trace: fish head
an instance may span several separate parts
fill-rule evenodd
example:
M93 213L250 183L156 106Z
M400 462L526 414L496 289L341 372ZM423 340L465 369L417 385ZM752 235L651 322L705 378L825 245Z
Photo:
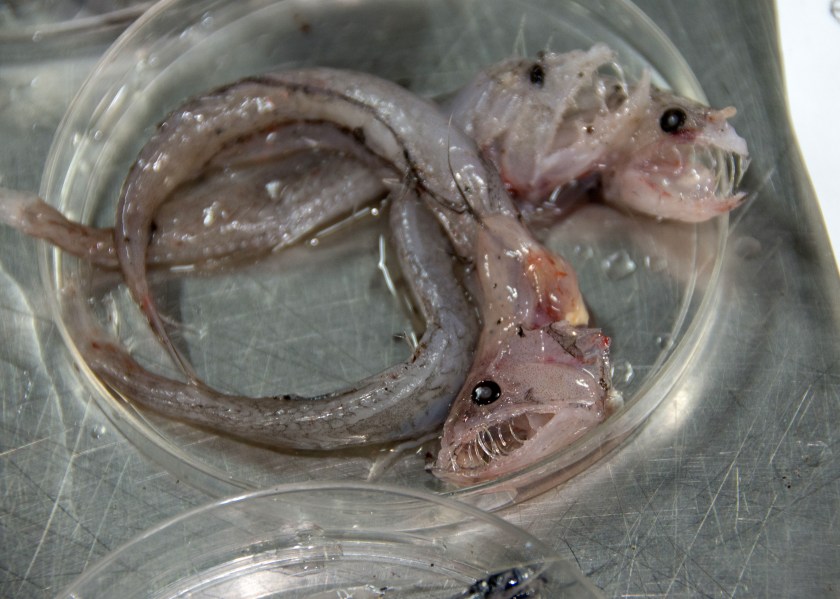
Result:
M598 329L576 326L563 321L527 331L515 326L510 333L480 340L476 361L452 407L443 430L440 449L433 470L438 477L461 486L494 479L522 470L572 443L605 419L619 396L612 390L608 355L610 340Z
M735 115L734 107L717 110L653 86L650 70L644 69L636 81L629 83L614 51L604 44L596 44L589 49L563 53L541 52L534 58L508 59L485 70L457 97L452 106L453 120L475 139L483 154L496 166L509 191L526 208L575 199L601 177L605 199L657 217L694 222L705 220L737 206L745 196L735 190L749 162L747 145L727 121Z
M632 93L624 82L621 69L616 62L615 52L602 43L588 49L562 53L545 51L533 57L509 59L489 67L461 92L451 107L453 118L477 143L482 152L498 169L509 191L520 201L536 203L546 200L553 192L574 181L598 163L635 114L643 110L640 100L646 98L646 92Z
M749 163L749 155L746 141L739 136L728 121L737 113L734 107L714 109L672 93L651 88L649 106L639 120L637 127L624 143L622 156L616 158L604 172L604 194L607 199L657 217L693 222L704 221L739 206L746 194L736 190Z

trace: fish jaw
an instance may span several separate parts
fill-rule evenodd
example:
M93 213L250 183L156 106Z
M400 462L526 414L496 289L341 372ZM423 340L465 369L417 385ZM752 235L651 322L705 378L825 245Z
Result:
M440 450L433 468L435 476L461 486L491 480L520 471L571 444L603 421L612 410L616 396L610 382L609 351L610 340L598 329L570 325L566 322L557 322L535 330L519 331L505 340L479 344L478 358L454 404L444 426ZM480 405L473 399L475 387L485 381L495 381L501 390L500 397L490 404Z
M652 115L660 114L664 107L676 105L684 110L688 123L674 133L640 131L636 136L637 146L634 152L626 152L624 160L618 160L604 175L604 195L606 199L655 217L691 222L702 222L734 209L742 202L746 194L736 190L749 164L749 154L746 142L726 120L736 115L733 107L715 110L676 97L665 92L657 92L651 111ZM648 121L656 121L652 116Z
M714 147L691 145L663 147L661 152L649 153L636 158L612 177L605 195L610 199L651 216L688 222L703 222L736 208L744 199L746 193L734 191L749 162L748 157L724 151Z

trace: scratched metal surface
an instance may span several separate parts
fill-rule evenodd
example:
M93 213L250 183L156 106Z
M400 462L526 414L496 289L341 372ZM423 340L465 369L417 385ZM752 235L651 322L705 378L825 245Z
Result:
M732 98L739 106L738 128L750 142L754 158L748 183L758 190L758 199L733 217L723 282L724 297L711 336L698 361L640 433L615 454L568 483L503 513L506 518L556 546L610 596L836 596L840 591L840 464L836 430L840 430L840 284L815 202L786 122L772 3L717 0L700 4L642 0L637 3L676 42L713 102ZM145 458L114 430L77 381L49 312L35 265L35 244L6 229L0 230L0 508L0 597L49 597L99 558L148 527L209 499ZM100 39L73 53L57 50L32 60L3 48L0 59L0 185L36 190L51 137L71 96L105 45Z

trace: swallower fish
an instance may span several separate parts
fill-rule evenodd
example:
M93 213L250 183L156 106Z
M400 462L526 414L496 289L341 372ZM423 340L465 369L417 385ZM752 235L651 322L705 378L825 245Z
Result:
M464 386L452 406L442 431L441 448L432 470L437 476L460 485L482 482L514 473L570 444L604 420L621 403L621 396L612 389L609 362L610 339L601 331L587 326L589 317L580 297L575 273L566 261L510 228L502 219L489 217L479 232L476 255L483 324L473 363Z
M475 140L483 154L497 166L506 185L526 212L537 207L562 209L565 202L599 183L603 199L660 218L696 222L706 220L737 207L746 194L735 190L749 162L746 143L727 122L737 112L733 106L717 110L652 86L650 71L644 71L637 83L628 83L616 61L616 53L601 43L588 50L564 53L542 52L534 59L512 59L493 65L479 74L459 92L450 105L453 121Z
M456 253L476 270L482 329L472 365L447 419L434 472L458 485L490 479L518 470L567 445L601 422L620 401L609 379L609 338L590 326L572 267L537 243L521 223L507 189L527 214L538 208L560 206L563 199L599 184L605 199L659 217L698 222L734 208L744 196L734 190L748 162L746 144L727 123L735 109L714 110L653 87L647 72L633 86L626 82L611 50L598 44L587 52L543 53L534 60L511 60L488 68L463 90L451 105L451 118L396 86L370 76L326 69L313 69L247 79L187 103L169 117L143 151L126 182L107 259L118 259L128 284L154 328L176 358L145 282L145 265L158 253L171 259L194 239L181 236L173 246L163 242L169 197L208 164L236 154L242 139L254 139L265 131L289 132L294 127L325 127L325 139L339 131L361 146L376 164L364 163L357 185L370 185L359 197L384 193L382 168L407 183L409 193L425 200L445 230ZM327 428L339 432L334 440L313 441L326 430L327 412L311 412L307 427L290 426L293 411L244 402L237 408L195 379L187 383L153 381L123 351L87 353L112 386L165 413L262 442L294 447L331 447L392 439L374 426L347 436L334 421ZM399 394L413 377L401 379L387 392ZM331 152L341 143L315 141ZM251 251L247 243L222 252ZM212 225L202 243L212 247ZM107 245L107 235L95 243L98 249ZM241 425L243 411L252 419ZM489 159L500 173L486 168ZM169 227L177 238L178 224Z
M184 365L189 380L177 381L147 371L109 337L80 318L69 318L80 352L96 375L116 392L166 415L262 443L293 448L324 449L407 438L429 428L435 410L409 408L401 418L394 406L421 397L456 398L455 407L476 394L475 380L485 380L509 356L517 356L517 364L527 364L527 377L557 387L553 393L534 403L535 384L518 414L548 421L545 414L587 412L586 426L595 426L606 414L610 388L606 338L588 327L588 315L572 267L538 243L521 222L517 210L495 170L480 155L473 141L460 132L438 108L395 84L365 74L329 69L304 69L245 79L187 102L163 122L146 146L129 174L120 199L113 233L114 249L127 286L172 356ZM325 123L347 133L402 183L394 228L398 243L414 230L419 215L407 208L422 201L443 228L455 253L478 272L478 309L482 322L478 351L483 356L468 369L443 360L455 346L448 328L459 330L458 339L470 336L461 314L451 312L441 298L424 311L428 329L411 360L346 392L313 399L282 395L258 399L221 394L199 380L171 344L149 289L146 272L157 215L175 191L200 175L203 169L242 140L291 123ZM422 282L412 282L421 304L428 296L432 276L443 285L454 277L446 268L425 269L433 257L422 252L403 251L404 269ZM517 381L526 371L519 369L510 380L498 375L499 397L523 395ZM532 434L514 430L522 441L513 449L520 460L529 460ZM602 339L594 355L585 344L568 341L577 337ZM423 240L417 247L445 257L446 252ZM594 371L596 384L574 385L572 380L590 380ZM550 350L535 344L534 339L551 340ZM468 385L453 393L463 380L465 369ZM554 435L560 446L569 435ZM581 431L580 422L571 422L574 431ZM454 462L439 460L446 469Z

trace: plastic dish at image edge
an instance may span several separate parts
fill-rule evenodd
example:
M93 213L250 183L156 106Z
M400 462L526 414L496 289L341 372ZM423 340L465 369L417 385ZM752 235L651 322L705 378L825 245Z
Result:
M138 17L154 3L147 0L104 0L100 1L68 0L49 1L41 0L27 0L23 2L0 2L0 43L31 43L104 29L123 28Z
M58 597L80 599L91 597L275 597L289 599L301 597L412 598L453 598L466 591L476 579L518 568L544 585L534 597L596 598L602 595L578 570L535 538L499 518L452 500L410 490L359 484L317 483L293 487L285 486L214 502L186 513L150 529L107 556L76 579Z
M279 68L321 65L367 71L396 81L429 98L451 93L482 67L517 51L570 50L602 41L616 49L630 78L649 66L656 83L700 100L705 99L691 71L667 38L630 2L583 3L536 0L515 3L516 16L503 0L319 2L259 1L243 3L171 1L157 4L123 34L101 60L79 92L59 128L47 162L41 194L69 216L103 226L112 224L119 190L130 165L158 122L184 99L248 75ZM700 226L657 222L595 206L581 210L546 234L546 244L572 261L596 322L613 338L614 385L625 394L625 408L573 445L523 471L487 483L459 489L445 485L424 470L426 453L434 451L434 442L398 454L391 450L321 454L279 452L221 437L141 411L106 391L79 362L95 390L95 398L117 428L144 452L180 478L216 496L312 479L377 480L473 499L489 509L531 496L572 476L607 453L635 430L667 394L703 339L714 304L727 226L726 216ZM301 251L272 271L230 273L222 277L187 277L156 287L160 305L174 321L193 363L210 383L247 394L323 392L361 378L405 358L409 350L393 338L412 325L388 292L376 269L381 224L372 219L352 239L327 243L301 258ZM114 289L102 302L133 353L156 365L162 353L124 290ZM46 247L41 254L43 273L61 315L63 281L78 281L86 272L78 261ZM74 342L61 327L69 348Z

